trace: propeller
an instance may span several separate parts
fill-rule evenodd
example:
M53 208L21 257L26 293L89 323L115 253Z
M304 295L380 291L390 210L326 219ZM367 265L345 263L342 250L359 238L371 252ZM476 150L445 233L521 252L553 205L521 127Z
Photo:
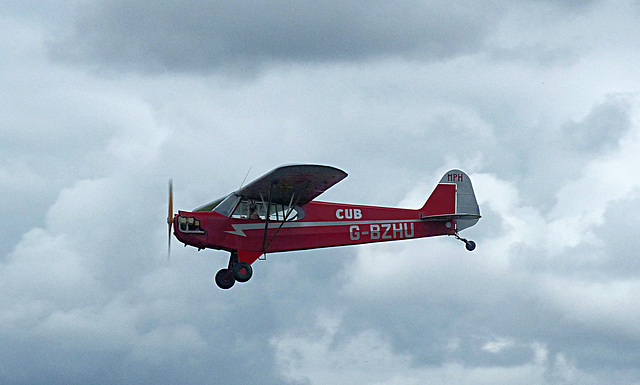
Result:
M169 192L168 215L167 219L168 227L168 248L167 261L170 262L171 242L171 234L173 222L174 215L173 208L173 182L171 178L169 181Z

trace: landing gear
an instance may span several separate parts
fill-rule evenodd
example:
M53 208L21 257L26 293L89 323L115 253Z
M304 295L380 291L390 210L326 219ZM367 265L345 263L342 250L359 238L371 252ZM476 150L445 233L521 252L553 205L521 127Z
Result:
M236 281L242 283L247 282L252 277L253 271L251 265L246 262L242 262L238 261L238 255L235 251L231 253L228 268L222 269L216 274L215 279L216 285L222 289L229 289L234 285Z
M236 281L243 283L248 281L252 276L252 269L251 265L245 262L237 262L233 268L233 274Z
M472 251L475 250L476 246L476 244L474 241L468 240L459 236L458 232L456 230L456 232L454 235L456 238L457 239L465 243L465 247L468 251Z
M465 242L465 246L468 251L473 251L476 247L476 245L474 241L469 241L469 240Z
M228 269L222 269L217 272L217 273L215 277L215 281L218 286L222 289L229 289L235 284L235 280L232 271Z

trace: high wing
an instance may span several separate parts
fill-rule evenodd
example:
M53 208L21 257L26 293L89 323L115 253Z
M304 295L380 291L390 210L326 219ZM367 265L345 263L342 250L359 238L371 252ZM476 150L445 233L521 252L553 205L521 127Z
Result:
M273 203L286 205L294 201L299 205L303 205L311 201L328 189L346 177L347 173L334 167L322 165L297 164L283 166L276 168L234 193L247 199L261 201L267 200Z

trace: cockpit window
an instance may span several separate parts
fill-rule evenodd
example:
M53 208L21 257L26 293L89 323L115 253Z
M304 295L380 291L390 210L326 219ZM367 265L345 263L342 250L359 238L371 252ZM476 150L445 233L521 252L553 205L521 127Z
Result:
M215 207L214 211L226 216L230 216L236 207L241 198L241 197L234 194L230 194Z
M267 203L265 202L242 199L233 212L232 218L243 219L266 220L268 210L270 221L294 221L300 219L302 211L299 207L295 206L292 208L288 205L276 204L272 203L267 211Z

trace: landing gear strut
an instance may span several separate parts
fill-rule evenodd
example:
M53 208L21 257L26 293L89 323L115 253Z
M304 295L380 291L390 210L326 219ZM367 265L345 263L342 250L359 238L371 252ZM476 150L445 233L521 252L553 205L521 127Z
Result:
M232 251L230 257L228 267L223 269L219 270L215 277L216 284L222 289L229 289L234 285L236 281L242 283L247 282L252 276L253 271L251 265L246 262L242 262L238 261L238 255L236 251Z
M454 235L456 238L457 239L465 243L465 246L468 251L473 251L476 247L476 245L474 241L465 239L465 238L460 237L457 231L456 232Z

